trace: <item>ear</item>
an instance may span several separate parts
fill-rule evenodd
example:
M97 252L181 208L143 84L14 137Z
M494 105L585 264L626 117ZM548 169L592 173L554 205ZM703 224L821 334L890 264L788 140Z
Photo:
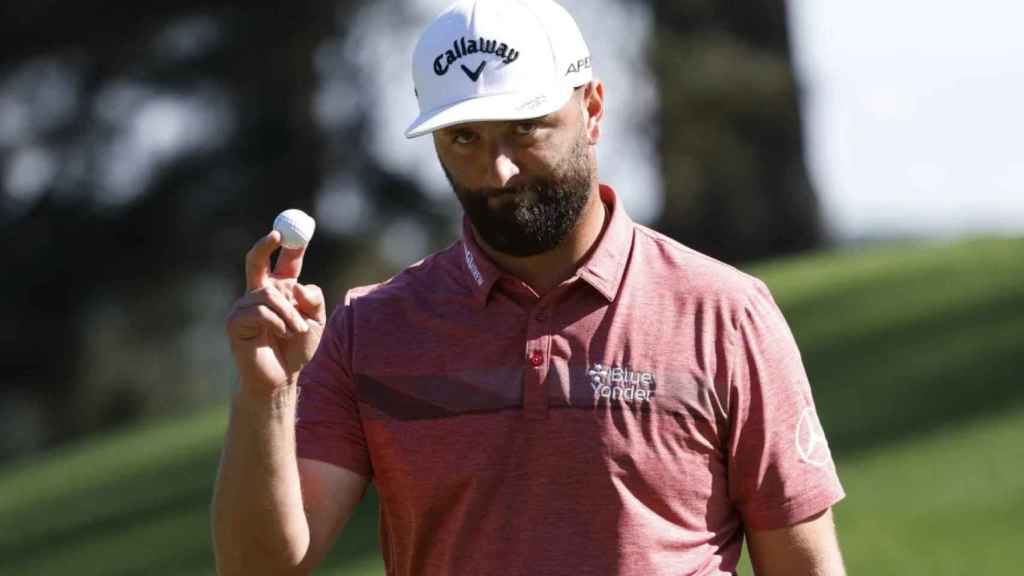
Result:
M604 89L602 80L594 80L586 85L583 96L584 118L586 123L585 127L590 145L596 145L600 137L600 123L603 118L604 108Z

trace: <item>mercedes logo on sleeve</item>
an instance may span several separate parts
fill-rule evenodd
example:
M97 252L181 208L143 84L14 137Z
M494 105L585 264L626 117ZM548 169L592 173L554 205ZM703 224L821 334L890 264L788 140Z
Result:
M796 430L795 442L798 454L803 462L818 467L823 467L831 464L831 454L820 422L813 407L806 407L801 414Z

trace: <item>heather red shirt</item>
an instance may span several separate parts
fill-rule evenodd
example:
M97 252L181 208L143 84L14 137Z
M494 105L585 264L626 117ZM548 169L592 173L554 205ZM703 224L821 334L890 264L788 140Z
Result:
M612 215L594 251L575 276L541 298L520 281L502 273L477 245L467 225L462 241L414 265L384 284L354 289L333 312L317 354L301 375L297 430L298 456L326 461L372 478L379 495L381 548L388 575L538 574L667 576L729 574L736 569L745 527L768 530L798 523L831 506L844 496L822 433L799 352L782 316L763 282L630 221L609 186L600 192Z

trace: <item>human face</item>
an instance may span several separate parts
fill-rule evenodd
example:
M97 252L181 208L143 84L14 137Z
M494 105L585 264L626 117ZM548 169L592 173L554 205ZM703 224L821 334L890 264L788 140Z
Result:
M577 225L592 192L594 170L580 101L582 90L577 90L570 102L561 110L544 117L523 121L466 123L435 132L435 142L443 169L478 236L492 249L511 256L526 257L549 251L558 246Z

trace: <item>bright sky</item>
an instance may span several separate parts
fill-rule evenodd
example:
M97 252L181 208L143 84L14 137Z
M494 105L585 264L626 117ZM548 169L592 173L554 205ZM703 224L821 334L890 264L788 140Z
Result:
M1007 0L978 0L968 3L945 0L859 0L790 0L793 41L804 92L804 112L808 163L828 219L839 239L892 234L947 236L991 230L1024 234L1024 36L1019 32L1024 19L1024 4Z

